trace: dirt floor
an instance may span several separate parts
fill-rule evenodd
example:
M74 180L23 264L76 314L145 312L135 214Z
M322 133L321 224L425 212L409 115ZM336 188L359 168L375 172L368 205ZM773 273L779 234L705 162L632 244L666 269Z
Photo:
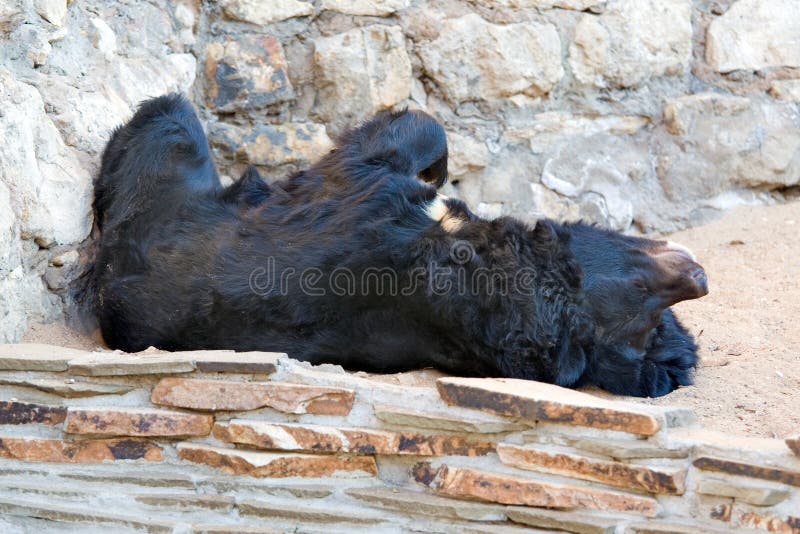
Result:
M701 361L694 386L682 388L664 397L647 401L656 404L676 404L692 407L704 427L736 434L769 437L782 437L800 432L800 243L797 235L800 228L800 201L769 207L744 207L732 211L716 222L674 234L669 238L691 248L709 276L710 294L699 300L682 303L675 307L679 317L696 336L701 348ZM32 326L24 338L25 342L48 343L77 348L90 349L102 347L101 338L83 336L59 324ZM385 381L410 384L430 383L440 374L430 371L380 377Z

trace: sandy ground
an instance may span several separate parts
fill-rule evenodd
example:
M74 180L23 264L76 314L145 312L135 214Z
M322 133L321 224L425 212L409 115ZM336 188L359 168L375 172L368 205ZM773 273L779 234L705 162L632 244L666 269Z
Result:
M736 434L772 437L782 437L800 432L800 247L797 236L800 229L800 201L769 207L747 207L733 210L716 222L674 234L669 238L691 248L709 275L710 294L702 299L679 304L676 309L681 320L696 336L700 346L701 363L696 374L696 384L650 402L657 404L676 404L692 407L704 427ZM85 349L103 347L99 335L88 337L68 329L62 324L32 325L23 341L54 344ZM432 383L439 373L427 371L380 377L385 381L407 384Z

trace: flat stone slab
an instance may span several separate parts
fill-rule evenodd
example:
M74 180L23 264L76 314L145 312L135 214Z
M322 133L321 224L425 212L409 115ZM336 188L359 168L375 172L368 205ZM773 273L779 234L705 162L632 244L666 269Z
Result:
M84 351L43 344L0 344L0 370L29 371L65 371L68 367L68 362L72 359L89 354Z
M193 351L192 355L197 370L203 372L234 373L265 374L273 374L276 370L276 364L279 359L288 357L286 353L266 352L245 352L223 351Z
M155 507L160 507L184 509L201 509L230 512L235 502L235 498L227 495L188 493L173 494L167 493L141 493L137 494L131 494L131 497L138 502Z
M148 408L116 408L112 407L84 408L71 407L67 412L65 426L65 433L100 436L169 437L205 436L210 434L214 420L211 415L192 414Z
M42 404L21 402L9 400L0 401L0 425L9 425L30 424L35 423L49 425L55 425L64 421L67 413L67 408L62 406L54 406Z
M373 456L346 456L256 452L243 450L222 448L190 443L180 443L177 448L179 457L190 462L205 464L225 471L231 474L278 478L287 477L326 477L345 475L350 477L363 476L377 476L377 469Z
M236 505L240 515L267 518L278 518L286 520L328 524L335 523L344 523L358 525L375 525L383 522L382 518L378 515L363 511L351 512L345 512L335 506L311 506L299 503L288 506L278 503L273 503L266 501L252 499L239 501Z
M745 463L710 457L702 457L695 460L693 464L696 468L704 470L766 480L800 487L800 471L792 471L781 469L747 464Z
M117 352L95 352L74 358L69 361L69 372L76 375L97 376L144 375L155 374L172 374L193 372L195 368L193 356L180 353L165 353L153 352L132 354Z
M538 528L544 528L580 534L615 534L617 526L622 520L605 517L598 517L587 514L577 513L573 511L565 512L525 507L507 507L506 511L508 518L516 523Z
M649 521L645 522L637 522L628 524L625 528L625 534L721 534L733 532L729 530L717 529L707 526L688 523L665 521Z
M260 448L293 451L353 453L358 454L417 455L428 456L453 455L478 456L494 452L494 444L486 441L479 442L452 435L431 435L409 432L397 432L357 428L335 427L307 424L278 423L244 420L233 420L226 424L215 424L213 432L216 438L228 442L248 445Z
M548 422L628 432L641 435L654 435L661 427L661 422L645 408L628 403L609 401L587 394L545 383L514 379L448 378L442 378L437 381L437 387L441 396L448 404L477 409L504 416L518 418L533 422Z
M444 465L434 469L430 463L423 462L416 465L413 470L414 479L428 486L437 494L457 498L474 499L505 504L552 508L585 509L618 512L636 513L647 517L653 517L659 513L659 504L652 498L583 486L575 486L552 483L505 474L488 472L464 467L452 467Z
M696 492L701 494L733 498L738 501L760 506L772 506L780 503L789 497L789 492L773 488L748 484L744 485L738 481L734 482L729 480L725 480L710 478L705 478L698 481L696 485Z
M525 433L523 437L526 443L564 446L574 448L595 455L604 456L620 460L661 458L674 459L687 458L691 450L691 446L679 446L668 448L663 447L656 443L635 439L627 440L623 439L554 435L544 435L533 430Z
M507 517L503 506L445 498L425 493L415 492L384 487L370 487L366 488L353 488L344 491L347 495L359 501L387 509L401 512L412 515L422 514L436 517L474 521L505 521Z
M18 437L0 437L0 458L37 462L78 463L100 463L105 461L128 460L162 461L163 457L161 448L155 444L145 440L127 439L115 439L81 440L72 441L55 439Z
M790 437L785 440L788 447L792 450L794 454L800 457L800 435Z
M161 533L171 533L177 525L169 522L152 520L140 517L121 514L108 513L94 509L87 509L71 505L60 505L31 501L23 499L0 498L0 512L10 515L45 519L56 522L110 524L118 527L122 526L148 532Z
M73 378L57 379L16 379L0 378L0 384L13 386L34 388L41 391L67 398L80 398L111 394L122 395L136 388L132 385L99 383L86 381L77 381Z
M207 411L246 411L267 407L287 413L300 414L347 415L352 407L355 395L353 390L341 388L276 382L251 382L220 380L164 378L153 389L151 397L152 402L158 404Z
M497 433L524 430L528 426L491 415L479 412L473 417L457 417L452 414L422 411L380 404L376 404L373 408L377 418L390 425L419 427L445 431L480 433Z
M529 446L521 446L502 443L497 446L498 455L503 463L519 468L585 480L599 482L613 486L659 494L682 495L685 490L686 469L669 467L652 467L595 459L578 455L559 452L553 452Z

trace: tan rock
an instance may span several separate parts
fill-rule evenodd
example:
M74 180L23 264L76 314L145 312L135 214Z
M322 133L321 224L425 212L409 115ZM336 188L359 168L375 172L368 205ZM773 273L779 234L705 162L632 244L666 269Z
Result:
M574 41L569 50L569 62L575 76L580 82L598 87L637 87L654 77L680 75L688 72L692 47L692 5L690 0L617 0L609 3L602 15L584 14L576 27Z
M380 110L389 108L409 98L411 90L412 70L402 29L398 26L371 25L328 37L321 37L316 40L314 56L319 91L317 111L323 120L351 123L365 118Z
M796 79L792 79L788 80L777 80L772 83L769 91L770 95L777 99L793 102L800 102L800 80Z
M17 379L1 378L0 384L34 388L41 391L67 398L79 398L110 394L121 395L133 390L136 386L124 384L109 384L81 381L77 381L71 378L59 379Z
M552 452L528 446L524 447L503 443L497 445L497 451L501 461L506 464L523 469L530 470L599 482L613 486L661 494L682 495L685 490L686 469L665 467L652 467L593 459L588 457L558 452Z
M784 534L798 534L800 531L800 511L794 511L795 515L785 515L777 513L770 514L766 513L762 514L757 512L738 510L737 513L739 526L748 529L755 529Z
M36 11L40 16L52 24L58 27L63 27L67 12L67 0L34 0L33 4Z
M243 128L226 124L216 124L209 135L213 143L222 147L237 159L254 165L267 166L278 166L288 164L307 165L324 155L334 146L324 125L315 123L288 123L279 125L259 124L251 128Z
M787 499L790 494L786 491L773 488L743 483L738 480L725 480L710 478L703 478L697 482L696 488L696 492L701 494L733 498L739 501L759 506L773 506Z
M163 472L159 472L155 474L145 473L135 464L123 467L119 463L106 470L100 471L96 469L74 472L66 471L59 474L60 477L71 480L76 480L92 484L132 485L148 488L154 487L159 488L184 489L195 490L195 483L193 477Z
M617 525L621 522L618 518L599 517L586 514L577 513L573 511L565 512L523 507L507 507L506 512L511 521L533 527L552 529L580 534L615 534Z
M270 518L280 518L300 522L323 523L327 524L344 523L356 525L374 525L384 522L380 516L363 510L352 513L342 511L341 506L326 506L302 504L295 504L288 507L282 504L259 500L241 500L236 504L240 515Z
M417 492L403 491L394 488L377 487L345 489L347 495L357 500L384 508L414 515L420 514L446 518L458 519L474 521L504 521L506 517L505 510L502 506L450 499Z
M602 9L609 0L476 0L477 4L492 8L500 7L549 9L555 7L579 11L585 11L595 9Z
M347 428L305 424L271 423L261 421L234 420L226 424L215 424L213 436L220 440L262 448L292 451L325 452L336 452L362 454L417 455L431 456L454 455L464 455L469 456L484 455L494 451L494 445L490 442L479 442L452 435L428 435L410 432L396 432L359 428Z
M583 393L549 384L524 380L504 379L444 378L437 380L437 387L442 398L449 404L478 409L501 415L533 421L558 423L621 431L644 435L654 435L661 427L660 421L644 408L626 403L605 400Z
M293 100L295 96L294 91L288 76L288 65L280 41L275 37L268 35L242 37L211 42L206 46L205 77L207 87L206 96L206 104L211 108L218 111L232 111L248 109L258 109L271 105Z
M516 95L541 96L551 91L564 75L561 59L561 45L559 35L554 25L531 22L502 25L492 24L473 13L458 18L446 19L436 39L418 49L427 73L439 86L449 100L455 103L473 100L490 100L510 97Z
M117 352L105 353L101 351L76 357L69 361L69 372L77 375L96 376L143 375L150 374L169 374L191 372L195 370L193 358L179 353L148 353L132 354Z
M105 511L101 509L82 506L34 502L25 499L5 498L0 497L0 512L4 515L38 518L48 520L57 524L71 523L90 524L103 524L112 530L109 526L113 524L117 529L125 527L139 531L167 534L173 532L178 524L167 521L144 518L138 515L119 514Z
M285 534L285 530L262 526L257 526L237 524L220 525L206 524L194 524L191 531L194 534Z
M554 508L572 508L634 513L650 517L657 515L659 511L659 506L656 501L650 498L589 487L557 484L505 474L492 473L464 467L452 467L444 465L434 469L429 463L423 462L414 467L413 473L416 480L432 488L437 494L458 498L475 499L506 504Z
M188 493L175 494L167 493L138 493L131 496L138 502L151 506L158 507L168 507L172 509L197 509L218 510L228 512L232 509L235 502L235 497L227 495Z
M486 167L489 163L490 155L487 147L485 143L471 137L452 132L447 132L448 144L448 170L450 176L455 177L463 175L468 172L478 170Z
M38 423L52 426L61 423L65 418L67 414L67 408L62 406L54 406L14 401L0 401L0 425L12 425Z
M152 402L163 405L209 411L244 411L267 407L283 412L298 414L309 413L329 415L348 415L354 400L354 392L348 389L276 382L247 382L216 380L169 378L164 378L156 385L151 395Z
M65 427L66 433L100 436L178 437L193 436L204 436L210 434L214 419L209 415L189 414L171 411L146 408L115 408L111 407L91 408L70 407L67 413Z
M122 460L133 460L162 461L162 449L150 441L131 439L79 440L72 441L29 437L2 437L0 441L0 458L4 458L36 462L77 463L100 463L105 461Z
M230 18L259 25L265 25L296 17L308 16L313 14L313 5L309 2L297 0L272 0L268 2L263 2L256 0L225 0L221 2L225 14Z
M190 462L205 464L225 471L231 474L276 478L289 477L326 477L337 476L360 477L376 476L377 470L374 459L370 456L345 456L271 453L222 448L190 443L180 443L177 448L179 457Z
M408 7L410 0L323 0L321 7L324 10L329 10L351 15L362 16L386 16Z
M67 369L69 360L88 353L84 351L42 344L29 344L0 344L0 370L29 371L63 371Z
M526 425L518 423L488 414L476 412L474 416L456 416L451 413L421 411L388 405L376 404L373 408L377 418L390 425L417 427L446 431L478 433L495 433L515 431L526 429Z
M752 478L756 478L800 487L800 471L791 471L784 469L754 465L717 458L705 457L701 457L692 462L695 467L702 470L711 471Z
M800 48L797 44L797 36L800 32L800 7L795 0L738 0L722 15L714 19L709 26L706 35L706 60L716 71L724 73L739 69L756 70L772 67L800 67Z
M795 436L787 438L786 441L787 446L794 452L794 454L800 457L800 435Z

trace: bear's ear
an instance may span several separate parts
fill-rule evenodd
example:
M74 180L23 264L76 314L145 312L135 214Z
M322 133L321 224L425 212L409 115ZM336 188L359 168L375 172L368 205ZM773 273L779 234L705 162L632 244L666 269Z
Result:
M652 277L653 283L650 290L664 308L682 301L702 297L708 293L708 281L704 268L698 264L694 255L689 249L679 244L667 241L658 243L646 252L650 257L657 272L657 276Z

